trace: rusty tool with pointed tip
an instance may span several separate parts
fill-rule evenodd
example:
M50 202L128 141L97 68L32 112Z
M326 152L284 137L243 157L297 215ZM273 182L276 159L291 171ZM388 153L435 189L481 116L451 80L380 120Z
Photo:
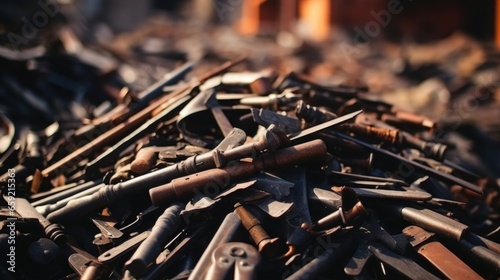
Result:
M353 118L362 112L362 110L360 110L355 112L347 114L319 124L303 130L297 133L292 134L288 136L292 142L304 137L331 127L340 124Z
M419 254L425 258L443 273L448 279L482 279L482 277L473 270L465 263L456 256L434 238L434 233L429 232L417 226L410 226L403 229L403 234L407 236L411 245L417 252Z
M411 279L419 279L438 280L439 278L434 275L423 268L413 260L404 256L396 254L385 247L376 243L374 243L368 246L369 251L378 259L385 264L393 268L400 273L405 276Z

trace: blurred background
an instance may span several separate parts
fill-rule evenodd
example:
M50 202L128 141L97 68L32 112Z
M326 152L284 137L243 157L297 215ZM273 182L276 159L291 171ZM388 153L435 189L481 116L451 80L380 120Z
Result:
M421 42L445 38L455 32L462 31L480 40L491 40L495 38L495 0L481 1L480 5L473 1L459 0L418 1L404 0L288 0L189 0L185 1L175 0L167 1L153 0L135 1L99 0L77 1L66 0L50 1L6 0L0 13L3 30L14 31L21 31L24 16L30 19L46 6L57 5L57 13L80 28L85 35L92 37L93 31L104 26L114 33L129 32L137 28L152 16L161 14L173 20L182 20L185 24L198 22L205 26L232 26L244 35L276 35L281 31L290 31L301 36L326 40L338 35L338 29L351 33L355 27L361 27L378 18L374 14L384 11L390 12L393 17L383 24L379 36L395 40L411 40Z
M0 11L0 98L0 110L16 122L29 124L33 129L42 129L57 120L63 129L75 129L86 119L93 117L93 109L103 102L116 103L145 88L185 61L204 61L194 70L195 75L236 56L246 54L250 58L240 67L255 72L268 68L281 73L292 71L308 74L320 83L368 88L373 96L395 104L399 108L426 115L439 121L446 128L456 132L462 144L481 156L487 164L483 169L496 177L500 172L500 125L499 86L500 4L494 1L441 0L437 1L379 0L174 0L167 1L97 0L76 1L68 0L49 1L5 0Z

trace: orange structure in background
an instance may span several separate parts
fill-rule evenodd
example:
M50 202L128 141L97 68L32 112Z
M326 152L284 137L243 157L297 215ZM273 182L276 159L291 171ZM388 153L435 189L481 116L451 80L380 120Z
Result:
M425 41L436 40L447 37L458 30L468 32L474 30L490 39L493 31L496 45L500 48L500 0L488 1L488 5L478 7L471 2L451 0L429 1L358 0L241 0L232 2L242 3L237 7L242 10L236 25L237 29L240 34L248 36L263 35L274 35L284 31L302 36L306 39L317 41L323 41L329 38L333 26L340 27L350 33L358 32L356 28L363 29L369 24L376 23L380 24L381 30L380 35L392 36L396 39L409 38L418 41ZM484 16L485 21L478 22L474 17L488 10L488 17ZM494 23L490 20L495 13ZM390 12L389 16L385 15Z
M266 0L243 0L243 2L240 20L238 24L238 31L243 35L251 36L255 35L259 32L260 24L260 5Z
M495 43L497 48L500 48L500 0L496 0L495 7Z
M327 39L329 35L331 22L330 23L331 0L281 0L277 3L280 8L280 12L276 14L279 27L280 30L285 30L290 31L292 28L291 19L297 20L296 10L298 3L299 12L299 19L302 25L306 28L309 39L319 41ZM253 36L258 34L263 26L262 22L263 2L274 0L243 0L241 15L237 28L242 35Z
M301 0L299 7L299 15L301 23L305 25L309 35L309 39L317 41L321 41L327 39L330 34L330 11L331 9L330 4L330 0Z

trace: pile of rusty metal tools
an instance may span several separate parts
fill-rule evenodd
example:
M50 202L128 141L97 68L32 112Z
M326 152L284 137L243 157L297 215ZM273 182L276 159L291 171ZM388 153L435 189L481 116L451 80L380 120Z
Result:
M69 134L52 140L54 124L43 129L43 133L26 132L22 153L8 165L3 165L0 246L7 253L0 255L2 279L347 279L439 279L498 279L500 268L500 226L498 212L482 197L499 188L496 181L472 173L446 155L454 146L448 142L440 125L427 117L400 110L392 104L373 99L364 88L319 84L299 73L278 74L271 72L231 72L230 68L243 60L237 58L189 81L185 79L194 64L186 63L133 97L127 106L110 107ZM0 114L2 125L2 142L13 138L15 128L6 116ZM2 156L21 149L1 146ZM14 248L14 273L9 249Z

